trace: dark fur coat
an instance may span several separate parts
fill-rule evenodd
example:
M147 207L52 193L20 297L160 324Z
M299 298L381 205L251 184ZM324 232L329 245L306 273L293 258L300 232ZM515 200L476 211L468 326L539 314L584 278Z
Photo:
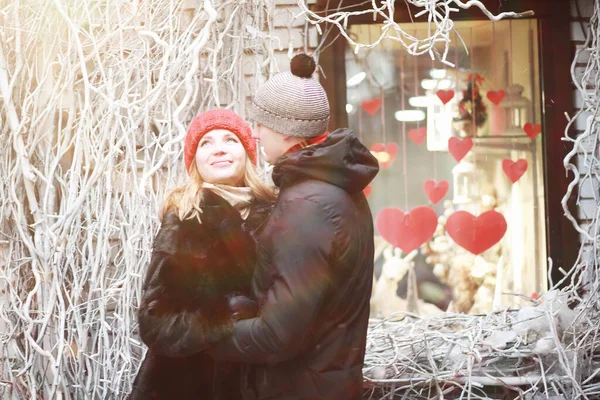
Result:
M223 199L209 190L205 190L201 206L201 223L194 219L181 221L175 213L167 213L153 244L153 252L143 288L143 295L138 315L140 336L149 349L134 383L131 399L195 399L228 400L239 399L240 366L232 363L216 363L203 352L219 340L231 334L233 327L232 319L249 317L256 312L253 302L245 297L250 295L250 285L256 259L256 244L254 235L268 215L271 205L255 200L248 218L244 221L237 210Z

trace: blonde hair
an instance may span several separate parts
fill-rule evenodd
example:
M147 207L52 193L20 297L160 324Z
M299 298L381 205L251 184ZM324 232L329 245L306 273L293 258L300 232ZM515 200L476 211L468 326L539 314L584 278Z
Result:
M197 168L195 160L190 164L190 180L188 184L174 188L167 196L159 213L159 217L161 221L168 212L176 212L180 220L196 218L200 221L200 216L201 212L200 205L203 195L203 189L202 185L204 182ZM244 186L249 187L253 197L269 202L274 201L276 197L275 191L264 183L260 177L253 162L247 157L245 163L245 170L243 180Z

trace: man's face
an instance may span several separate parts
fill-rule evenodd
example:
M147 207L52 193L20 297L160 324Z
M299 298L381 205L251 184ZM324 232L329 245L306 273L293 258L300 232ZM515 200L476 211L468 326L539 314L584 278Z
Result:
M253 132L253 137L259 141L265 155L266 161L271 164L275 164L278 159L287 151L290 145L286 139L286 136L258 123Z

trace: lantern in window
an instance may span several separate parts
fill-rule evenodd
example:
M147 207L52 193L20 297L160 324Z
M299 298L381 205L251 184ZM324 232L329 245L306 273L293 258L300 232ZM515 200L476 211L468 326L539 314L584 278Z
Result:
M522 127L530 120L531 101L522 95L524 89L522 85L515 84L509 86L507 89L507 95L502 104L504 111L504 135L522 135Z
M479 192L480 172L478 171L474 162L474 156L472 152L469 152L458 165L457 165L452 169L454 194L453 203L456 204L468 204L478 201L479 197Z

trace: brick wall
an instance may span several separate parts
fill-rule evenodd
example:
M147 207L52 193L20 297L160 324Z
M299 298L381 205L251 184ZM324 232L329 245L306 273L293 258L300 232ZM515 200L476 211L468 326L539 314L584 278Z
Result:
M600 182L598 173L591 177L586 175L590 168L598 168L592 166L590 158L585 155L590 153L598 155L598 143L594 140L586 140L577 155L576 163L581 179L578 186L579 196L577 204L576 216L582 227L589 228L597 212L598 208ZM586 35L589 28L589 20L593 12L594 0L571 0L571 21L570 26L572 49L572 59L577 48L584 46ZM581 134L585 129L589 113L582 113L577 118L572 126L570 133L571 137ZM577 76L581 76L585 69L591 52L582 52L576 61L575 72ZM592 255L592 245L583 234L579 236L584 250L584 261ZM573 98L575 111L580 110L583 104L581 96L573 84ZM592 87L587 89L595 92L596 88Z
M269 65L264 67L262 71L257 71L255 61L251 55L246 55L244 63L244 73L248 84L246 87L246 108L250 106L252 96L257 86L267 78L279 72L288 71L290 59L289 54L295 55L299 52L306 52L310 54L315 50L319 42L319 37L316 29L312 26L306 25L304 16L298 16L301 12L296 0L277 0L273 14L274 35L275 39L272 42L274 50L274 61ZM307 4L314 4L316 0L309 0ZM258 72L260 75L260 79L256 79Z

